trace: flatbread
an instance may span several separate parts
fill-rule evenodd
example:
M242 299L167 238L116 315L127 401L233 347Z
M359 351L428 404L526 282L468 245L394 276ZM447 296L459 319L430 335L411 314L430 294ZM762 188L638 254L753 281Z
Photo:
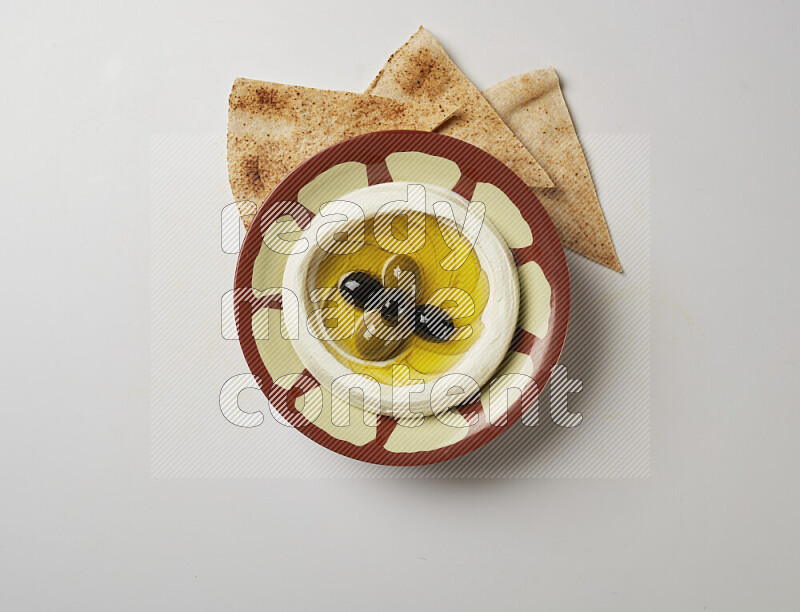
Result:
M237 78L230 93L227 149L229 181L235 198L243 202L239 207L245 226L249 227L255 211L253 203L259 207L284 177L302 162L331 145L354 136L376 131L398 129L432 130L453 115L458 107L447 100L426 104L398 101L371 95L337 91L330 91Z
M516 136L541 164L555 184L555 189L533 189L552 219L564 246L616 271L622 271L604 218L587 163L575 130L554 69L547 68L512 77L495 85L484 92L485 97Z
M475 145L488 152L504 163L524 180L528 185L546 188L553 187L553 183L537 161L512 133L478 90L451 60L437 40L421 26L406 44L392 55L367 90L368 93L398 100L416 100L431 104L447 102L460 107L456 115L434 131L455 137Z

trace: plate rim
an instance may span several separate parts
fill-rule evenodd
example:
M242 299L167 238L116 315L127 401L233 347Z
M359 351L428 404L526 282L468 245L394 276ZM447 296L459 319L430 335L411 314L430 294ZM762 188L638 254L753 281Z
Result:
M539 397L563 351L569 322L571 299L570 277L564 250L554 225L535 193L507 166L479 147L444 134L413 130L385 130L358 135L325 148L299 165L287 175L265 199L254 216L239 253L234 280L234 312L238 338L248 366L265 396L284 418L308 438L340 455L379 465L410 466L434 464L466 455L496 439L521 419L523 399L527 402ZM457 188L468 191L467 200L471 201L472 191L477 183L490 183L502 191L515 206L531 229L534 239L530 246L511 250L518 268L523 265L516 260L518 252L527 256L541 267L551 288L551 310L547 338L543 340L515 333L508 351L528 354L534 363L542 364L531 374L536 386L529 394L530 385L509 408L503 423L486 423L486 412L481 408L477 423L470 423L469 429L481 424L477 430L456 443L437 449L407 453L394 453L383 448L388 437L398 424L391 417L379 416L375 441L360 446L335 438L303 417L294 407L295 398L317 386L304 388L294 386L288 390L276 386L258 352L251 326L248 333L243 333L243 318L250 322L252 314L251 301L241 299L244 290L252 292L252 270L260 248L261 236L253 227L266 226L289 212L274 205L289 202L315 216L296 200L299 190L318 175L336 165L354 161L365 164L369 185L392 181L384 159L395 152L419 152L449 159L457 164L462 173L459 182L451 190L458 193ZM537 340L546 347L538 349L545 354L533 359ZM476 410L478 400L456 410ZM480 177L472 176L460 187L466 171ZM531 344L530 350L519 350L523 343ZM394 422L380 427L383 419ZM305 369L302 374L314 379Z

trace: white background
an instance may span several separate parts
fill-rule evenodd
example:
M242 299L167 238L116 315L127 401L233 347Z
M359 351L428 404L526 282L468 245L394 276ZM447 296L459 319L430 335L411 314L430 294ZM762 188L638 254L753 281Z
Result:
M0 609L373 610L451 609L640 610L796 610L798 414L798 284L793 264L798 232L798 66L800 9L793 3L681 2L582 4L559 2L475 3L262 3L4 3L0 8L0 67L2 76L0 162L5 329L2 346ZM389 55L422 23L438 36L459 65L482 88L513 74L552 64L558 69L579 133L649 133L652 147L652 477L633 480L151 480L149 461L149 142L152 133L211 133L225 128L227 92L235 75L320 87L362 90Z

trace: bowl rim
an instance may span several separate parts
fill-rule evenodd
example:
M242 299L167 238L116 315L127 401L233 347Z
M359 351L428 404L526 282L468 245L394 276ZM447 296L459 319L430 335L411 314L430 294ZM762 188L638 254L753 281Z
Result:
M485 262L491 255L496 255L499 261L498 268L489 275L490 294L485 313L493 315L497 329L485 330L452 368L463 368L463 361L468 358L474 362L472 371L466 372L460 369L449 372L466 374L481 386L490 382L494 373L505 358L516 328L519 306L519 284L516 264L502 235L487 216L473 248L481 261ZM316 215L304 232L309 245L296 245L284 271L283 289L298 297L300 321L308 320L307 300L296 295L307 286L308 269L304 264L317 256L321 250L314 237L307 235L308 231L320 230L329 234L343 230L346 224L325 230L325 222ZM304 331L301 325L299 339L292 339L293 348L313 377L328 387L332 378L349 375L346 366L340 362L322 345L323 341ZM452 409L447 407L434 411L431 406L432 382L423 391L411 393L408 410L412 413L428 416ZM429 203L447 198L448 203L465 213L469 204L464 198L439 185L423 185L426 189L426 204L429 200L428 188L434 194ZM379 381L381 413L390 416L393 406L386 400L393 387ZM414 184L406 181L393 181L360 188L349 194L339 196L339 200L387 185L407 187ZM366 204L358 202L367 219L374 218L378 211L375 203ZM501 313L510 314L512 318L502 317ZM320 351L318 355L312 350L311 346ZM426 205L426 214L433 214ZM359 377L364 375L357 372L351 372ZM307 347L301 338L310 343Z

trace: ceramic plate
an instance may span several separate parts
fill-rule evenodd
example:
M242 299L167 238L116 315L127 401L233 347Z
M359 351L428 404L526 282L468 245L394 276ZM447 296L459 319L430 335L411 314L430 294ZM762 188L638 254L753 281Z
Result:
M562 351L567 331L570 303L569 275L563 249L553 224L532 191L506 166L476 146L441 134L411 131L384 131L359 136L330 147L303 163L284 179L259 210L245 238L236 269L234 308L239 338L247 363L268 400L286 421L307 437L335 452L358 460L387 465L418 465L434 463L464 455L490 442L516 423L544 387ZM390 417L371 414L351 415L348 427L332 424L330 394L304 368L292 345L284 322L278 334L276 324L281 319L270 312L282 310L281 287L288 255L266 247L263 237L270 234L304 230L325 203L364 187L389 182L406 182L433 185L449 190L469 201L484 202L487 216L504 238L516 262L520 285L520 306L516 332L507 356L495 375L490 396L505 398L511 386L518 397L499 418L494 410L488 419L489 384L473 402L448 411L444 417L429 416L410 428ZM272 321L273 333L264 334Z

